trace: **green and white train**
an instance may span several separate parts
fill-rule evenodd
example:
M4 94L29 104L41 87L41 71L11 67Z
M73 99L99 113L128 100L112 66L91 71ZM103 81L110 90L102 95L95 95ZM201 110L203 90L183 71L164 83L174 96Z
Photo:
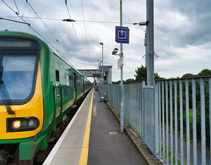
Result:
M58 125L65 121L67 114L71 112L71 108L93 85L78 71L66 61L45 42L36 36L30 34L5 30L6 31L0 31L0 165L8 164L6 163L10 160L14 160L17 164L32 164L34 156L41 151L45 151L48 147L51 136L56 130Z

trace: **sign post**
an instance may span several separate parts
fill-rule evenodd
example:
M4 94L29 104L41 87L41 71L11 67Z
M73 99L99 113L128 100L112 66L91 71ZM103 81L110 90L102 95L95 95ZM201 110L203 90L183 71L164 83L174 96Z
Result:
M124 64L123 63L123 59L124 57L123 56L118 59L117 64L118 68L116 69L118 69L122 68Z
M118 69L121 68L121 85L120 83L121 89L121 98L120 115L120 132L124 132L124 94L123 77L123 43L129 43L129 28L127 27L122 27L122 0L120 0L120 26L116 26L115 31L115 41L118 43L120 43L120 59L118 61Z

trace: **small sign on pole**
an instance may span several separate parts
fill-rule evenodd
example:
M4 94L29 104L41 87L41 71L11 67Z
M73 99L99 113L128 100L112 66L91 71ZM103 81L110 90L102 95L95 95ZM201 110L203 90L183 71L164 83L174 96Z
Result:
M118 68L116 69L118 69L122 68L124 64L123 63L123 56L119 58L117 62L117 64Z
M118 43L129 43L129 28L128 27L116 26L115 29L115 41Z

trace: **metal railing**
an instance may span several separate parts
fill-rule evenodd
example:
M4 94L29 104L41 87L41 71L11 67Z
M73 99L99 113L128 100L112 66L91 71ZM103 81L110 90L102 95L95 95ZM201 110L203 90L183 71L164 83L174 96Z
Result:
M163 81L158 81L156 86L158 91L158 125L159 149L158 154L166 164L187 164L200 165L211 164L210 155L208 155L210 152L210 136L211 128L210 121L211 105L210 107L211 99L211 78L195 78L193 79L182 79Z
M142 125L141 121L142 117L141 118L142 113L141 106L141 98L142 84L140 83L135 83L131 84L124 84L124 101L125 99L124 106L124 117L125 119L138 134L142 137ZM116 85L100 85L99 87L99 91L111 104L120 114L121 94L121 88L119 84L114 84Z
M143 140L143 141L153 154L160 159L162 159L165 164L186 165L192 164L195 165L211 165L210 155L211 151L211 139L210 135L211 129L211 77L207 77L205 78L195 78L164 80L155 82L155 87L153 87L154 102L154 110L148 113L149 109L146 105L149 99L147 94L151 91L145 86L145 82L139 83L124 84L124 118ZM103 85L98 87L100 92L107 99L118 112L120 112L121 94L120 85ZM153 127L149 127L149 122L153 123Z

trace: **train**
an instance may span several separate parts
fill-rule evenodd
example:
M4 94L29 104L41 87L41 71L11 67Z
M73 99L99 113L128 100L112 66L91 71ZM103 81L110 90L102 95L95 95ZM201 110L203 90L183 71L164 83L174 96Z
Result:
M6 31L0 31L0 165L5 165L11 162L21 165L32 165L35 156L42 157L49 145L56 137L56 133L67 119L68 115L77 103L92 87L92 83L85 77L72 65L62 58L62 56L56 51L45 41L38 37L28 33L5 30Z

